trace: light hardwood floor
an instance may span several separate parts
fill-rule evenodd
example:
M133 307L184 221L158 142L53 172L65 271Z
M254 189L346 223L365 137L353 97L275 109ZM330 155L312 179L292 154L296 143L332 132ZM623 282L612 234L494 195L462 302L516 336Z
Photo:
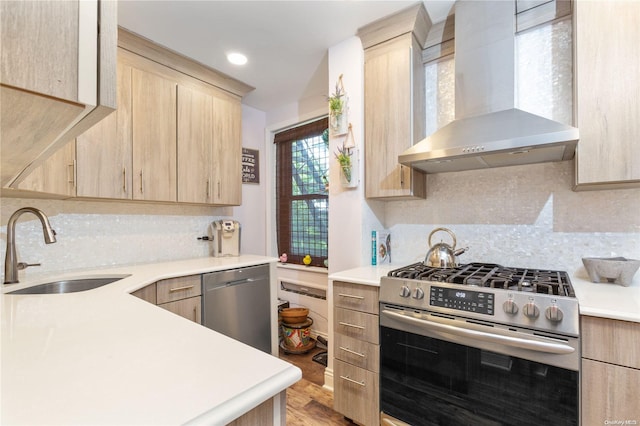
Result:
M303 378L287 390L287 426L293 426L355 425L352 422L333 410L333 394L322 387L324 378L324 366L312 360L313 356L323 350L317 347L306 354L285 354L281 349L279 357L297 366L302 370Z

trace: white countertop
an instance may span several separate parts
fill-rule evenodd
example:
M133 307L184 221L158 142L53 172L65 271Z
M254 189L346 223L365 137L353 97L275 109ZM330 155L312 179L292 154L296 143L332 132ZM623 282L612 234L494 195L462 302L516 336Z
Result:
M632 284L627 287L615 284L594 283L590 281L584 268L580 268L569 276L573 285L580 307L580 314L605 318L636 322L640 322L640 271L635 275ZM384 265L380 266L368 266L351 269L328 275L330 280L337 280L375 286L380 286L380 277L384 276L390 271L401 267L404 265Z
M132 276L87 292L45 295L2 295L1 424L185 424L225 424L282 391L300 379L301 373L297 367L128 294L160 279L273 262L277 259L260 256L245 255L234 258L207 258L70 273L63 277L127 274ZM49 277L27 283L4 286L3 293L58 278Z
M630 286L626 287L618 284L602 283L595 283L591 282L585 269L581 267L571 275L571 281L578 299L580 308L580 314L585 315L627 321L640 322L640 272L636 273Z
M395 265L385 264L387 265L367 266L351 269L330 274L328 277L331 280L346 281L361 284L375 286L380 286L380 278L387 275L389 271L402 267L402 265Z

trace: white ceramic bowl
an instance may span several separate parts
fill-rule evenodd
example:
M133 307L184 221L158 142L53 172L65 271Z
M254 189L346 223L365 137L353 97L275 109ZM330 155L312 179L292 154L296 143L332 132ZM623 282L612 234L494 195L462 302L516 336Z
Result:
M625 286L630 286L634 275L640 266L640 260L628 259L623 257L605 258L593 258L587 257L582 259L583 263L592 282L597 283L613 283Z

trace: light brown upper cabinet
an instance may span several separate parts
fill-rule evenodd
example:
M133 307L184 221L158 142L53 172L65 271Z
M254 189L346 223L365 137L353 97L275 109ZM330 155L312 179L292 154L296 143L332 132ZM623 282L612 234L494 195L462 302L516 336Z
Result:
M229 96L215 97L213 106L214 116L213 170L213 178L212 182L214 185L212 193L214 204L225 205L240 205L242 200L242 162L241 118L242 114L240 100Z
M213 126L213 97L203 92L183 86L178 86L178 166L178 201L192 203L211 203L212 164Z
M119 61L118 66L118 106L117 110L90 129L76 138L77 170L77 196L118 199L132 199L133 166L132 161L132 115L131 111L132 99L131 87L132 69L130 65Z
M45 160L17 185L17 189L49 194L56 198L61 195L61 198L73 197L76 193L75 144L73 140L59 149Z
M577 123L580 134L576 157L576 189L608 189L640 187L640 77L640 27L637 20L640 15L640 2L576 1L574 7L575 72Z
M358 33L365 49L364 82L365 124L365 194L367 198L390 199L426 198L426 178L424 174L399 164L397 160L398 155L425 137L424 100L424 75L422 63L422 45L431 26L431 22L422 3L360 29Z
M211 86L191 87L178 85L178 201L182 202L224 205L239 205L241 201L241 119L240 100Z
M43 0L39 1L0 1L1 33L0 98L1 110L0 137L2 141L1 186L7 186L25 177L48 157L85 130L103 118L116 107L116 83L117 3L113 1L90 0L74 1Z
M137 200L162 201L177 201L176 172L176 106L177 86L176 82L154 73L134 68L132 72L132 110L133 124L132 128L134 185L133 198Z

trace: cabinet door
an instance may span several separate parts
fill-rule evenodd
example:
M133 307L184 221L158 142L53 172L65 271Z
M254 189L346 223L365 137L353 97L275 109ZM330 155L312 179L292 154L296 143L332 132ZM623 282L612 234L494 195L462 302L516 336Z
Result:
M76 187L75 182L75 144L72 140L48 158L17 185L18 189L26 190L72 197L75 196Z
M165 201L176 201L176 83L153 73L133 68L132 73L132 110L134 187L133 198L140 200Z
M576 189L594 189L636 187L640 186L640 121L640 78L640 27L637 20L640 15L640 2L579 1L573 3L575 10L574 24L575 34L577 125L581 134L577 150L576 173Z
M367 49L365 53L365 186L366 198L409 198L426 196L424 175L398 163L397 156L424 137L425 118L420 111L424 111L424 94L421 70L421 63L416 56L421 51L410 35L406 35Z
M129 65L118 63L118 74L117 110L108 116L76 139L77 165L77 196L120 199L132 199L132 152L131 103L131 79L132 69Z
M593 426L607 424L607 420L614 424L613 420L621 420L640 421L638 417L638 396L640 392L640 370L610 364L591 360L583 359L582 364L581 406L582 416L582 424L586 426Z
M0 10L2 17L2 83L11 86L69 101L78 102L79 68L78 39L80 31L80 1L41 0L35 1L0 2Z
M223 97L214 97L213 102L214 130L213 155L213 203L225 205L240 205L242 194L242 179L241 158L242 152L241 129L241 106L239 100Z
M22 173L21 180L79 134L111 112L115 106L115 60L117 17L116 2L91 0L83 1L42 0L38 1L0 1L0 38L2 42L0 66L0 95L1 113L0 138L2 144L1 186L20 182L15 178Z
M203 92L183 86L178 86L177 166L178 202L201 203L212 203L212 155L214 136L214 128L213 97Z
M160 307L176 314L199 324L201 324L201 298L200 296L194 297L158 305Z

